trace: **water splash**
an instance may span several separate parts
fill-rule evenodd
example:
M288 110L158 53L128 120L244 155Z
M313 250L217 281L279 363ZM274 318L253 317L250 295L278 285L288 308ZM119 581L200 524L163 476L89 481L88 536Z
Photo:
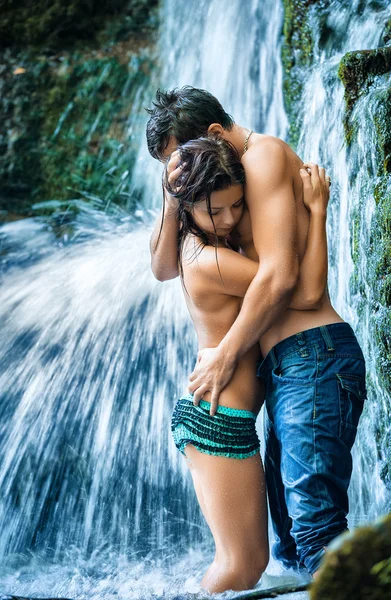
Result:
M160 201L160 166L148 156L138 110L136 123L127 125L138 149L128 193L139 200L139 210L134 219L111 206L107 214L79 203L77 214L52 216L55 222L42 218L7 224L0 229L1 265L0 318L3 326L0 353L0 453L0 586L7 593L94 598L166 598L194 590L211 557L211 537L200 514L187 470L170 437L169 420L174 399L185 384L195 357L195 336L185 308L179 282L157 283L150 274L148 243L152 218ZM288 129L282 99L282 72L280 58L282 5L271 0L242 2L164 0L162 7L162 30L159 50L162 88L189 84L211 90L241 125L284 138ZM328 19L329 43L319 53L306 85L304 101L306 109L299 154L332 168L333 190L329 221L331 294L336 308L359 331L368 359L375 355L369 315L358 323L355 298L351 296L346 275L352 273L348 222L358 191L348 180L349 160L343 144L342 115L343 109L342 86L336 77L337 62L345 51L379 44L379 25L383 16L366 2L364 13L358 13L358 3L334 3ZM384 510L386 492L380 481L372 434L372 420L377 416L369 411L364 418L356 448L356 468L351 490L353 521L366 519ZM280 572L273 563L261 586L271 585ZM145 88L136 93L138 105L147 104L148 94ZM368 221L374 206L368 201ZM366 109L358 104L360 120Z

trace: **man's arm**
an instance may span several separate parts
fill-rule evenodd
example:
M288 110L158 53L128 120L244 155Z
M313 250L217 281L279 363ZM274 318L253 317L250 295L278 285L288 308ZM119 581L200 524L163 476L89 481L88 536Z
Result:
M303 202L310 214L310 220L305 253L301 260L298 281L288 308L296 310L306 310L317 309L322 305L327 287L328 259L326 227L327 208L329 197L329 183L326 178L325 169L314 163L308 163L304 166L311 167L311 175L304 168L299 171L303 182ZM187 268L190 277L205 278L205 285L211 294L216 293L243 298L257 273L259 266L258 261L253 260L238 252L239 247L234 251L225 247L204 246L195 259Z
M245 295L240 313L230 330L217 348L200 351L201 359L190 378L189 391L194 393L194 403L198 401L206 391L211 391L211 414L215 413L219 394L231 379L238 360L252 347L271 326L290 303L299 275L299 264L297 250L297 219L292 176L290 172L285 149L278 140L271 140L266 144L258 145L249 150L243 158L243 162L246 172L246 183L245 196L251 219L254 244L259 257L259 268Z
M179 275L178 264L178 222L176 202L164 189L164 208L161 212L151 236L150 242L151 262L151 269L156 279L163 281L173 279Z

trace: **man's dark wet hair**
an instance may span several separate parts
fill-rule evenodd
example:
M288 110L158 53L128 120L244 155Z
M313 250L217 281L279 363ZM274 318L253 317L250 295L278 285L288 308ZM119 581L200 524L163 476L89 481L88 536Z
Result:
M164 92L158 88L155 99L152 103L154 108L145 108L150 115L146 128L146 133L148 149L151 155L158 160L165 160L164 152L169 144L170 137L174 137L180 145L192 140L207 135L208 127L213 123L219 123L225 130L231 130L234 124L233 118L225 112L218 100L211 94L205 90L187 86Z

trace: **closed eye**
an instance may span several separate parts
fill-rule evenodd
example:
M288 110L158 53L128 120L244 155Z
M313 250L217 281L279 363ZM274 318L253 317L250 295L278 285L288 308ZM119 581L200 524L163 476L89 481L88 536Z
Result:
M232 205L231 206L235 208L237 208L241 206L243 204L244 200L244 196L241 197L241 198ZM211 213L213 216L218 214L222 209L215 209L215 212L211 212Z
M243 196L232 206L237 207L241 206L244 201L244 196Z

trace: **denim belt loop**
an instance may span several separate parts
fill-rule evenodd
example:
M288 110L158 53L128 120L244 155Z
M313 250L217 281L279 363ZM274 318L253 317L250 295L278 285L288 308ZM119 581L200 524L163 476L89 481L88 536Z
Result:
M301 346L305 345L306 343L306 341L303 333L301 332L300 332L296 334L297 343Z
M273 369L277 367L278 363L277 359L275 355L275 351L273 347L272 347L270 351L270 356L272 363L272 367Z
M307 347L307 343L305 337L305 336L302 332L298 332L300 333L295 334L296 339L300 356L304 358L309 356L309 352Z
M334 351L333 343L329 332L327 328L327 326L320 326L320 330L328 351L332 352L333 351Z

